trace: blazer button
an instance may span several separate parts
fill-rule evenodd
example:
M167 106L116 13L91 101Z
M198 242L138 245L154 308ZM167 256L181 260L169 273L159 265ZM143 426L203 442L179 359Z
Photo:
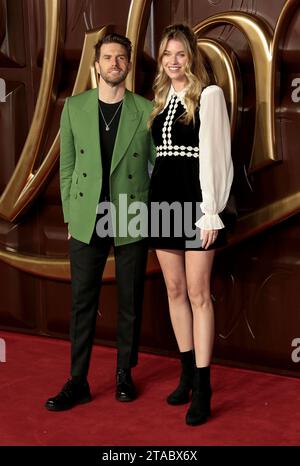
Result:
M136 198L135 197L135 195L131 194L130 197L132 199Z
M81 154L84 154L84 150L82 148L80 151Z
M81 191L79 194L80 197L83 197L83 193Z
M83 177L87 178L85 177L87 177L87 174L85 173L83 173Z
M128 179L132 179L133 177L130 173L128 176Z
M139 156L137 155L139 154L135 153L134 152L133 157L137 158Z

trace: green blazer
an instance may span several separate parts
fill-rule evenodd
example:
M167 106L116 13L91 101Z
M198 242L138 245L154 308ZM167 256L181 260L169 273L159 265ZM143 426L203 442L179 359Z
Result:
M61 118L60 135L60 183L64 220L68 225L69 233L76 239L89 244L95 226L97 206L99 202L102 184L102 169L99 130L98 97L98 89L96 88L66 99ZM149 169L148 162L154 163L155 151L150 132L147 127L147 123L152 107L152 102L127 90L126 89L112 159L110 175L110 200L115 206L116 220L114 238L115 246L131 243L142 239L142 235L132 236L124 231L124 224L120 235L119 222L120 217L128 223L136 214L128 215L124 206L124 198L129 208L132 203L141 201L146 204L148 200L149 178ZM121 204L119 204L119 194L123 194Z

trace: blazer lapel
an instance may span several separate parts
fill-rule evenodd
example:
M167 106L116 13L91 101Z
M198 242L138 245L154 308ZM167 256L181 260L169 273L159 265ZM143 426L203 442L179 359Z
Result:
M132 93L126 89L124 97L119 124L113 152L110 175L113 172L125 154L128 147L139 125L142 116L142 112L138 111L137 107L136 107Z
M92 89L82 109L85 113L82 128L85 128L86 133L84 138L88 138L92 146L91 158L92 163L95 168L99 170L101 176L102 171L101 156L101 150L99 128L99 121L98 98L98 88L94 88L96 89Z

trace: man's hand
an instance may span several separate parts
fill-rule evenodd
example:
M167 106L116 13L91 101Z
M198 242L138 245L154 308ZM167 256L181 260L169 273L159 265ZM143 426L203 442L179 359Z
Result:
M218 235L218 230L203 230L202 228L201 232L202 248L206 249L211 245L213 244L216 239Z
M67 239L70 240L71 236L70 232L68 230L68 234Z

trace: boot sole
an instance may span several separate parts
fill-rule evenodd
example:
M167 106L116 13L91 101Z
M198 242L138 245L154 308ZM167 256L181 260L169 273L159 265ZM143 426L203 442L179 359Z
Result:
M198 420L192 421L188 421L190 420L186 419L186 424L192 426L196 426L201 425L207 422L209 418L211 415L211 414L209 411L206 415L206 417L201 419L202 420L196 421Z
M61 407L61 408L53 406L47 406L47 404L44 405L45 407L48 411L57 412L70 410L78 405L85 404L92 401L92 399L90 396L89 398L85 398L70 406L66 407Z
M117 401L126 403L129 402L129 403L136 400L137 399L137 395L131 398L125 398L119 397L116 395L115 394L115 398Z
M174 406L178 406L182 405L187 404L190 402L190 398L187 399L183 401L178 402L174 402L168 400L168 399L166 400L168 404Z

